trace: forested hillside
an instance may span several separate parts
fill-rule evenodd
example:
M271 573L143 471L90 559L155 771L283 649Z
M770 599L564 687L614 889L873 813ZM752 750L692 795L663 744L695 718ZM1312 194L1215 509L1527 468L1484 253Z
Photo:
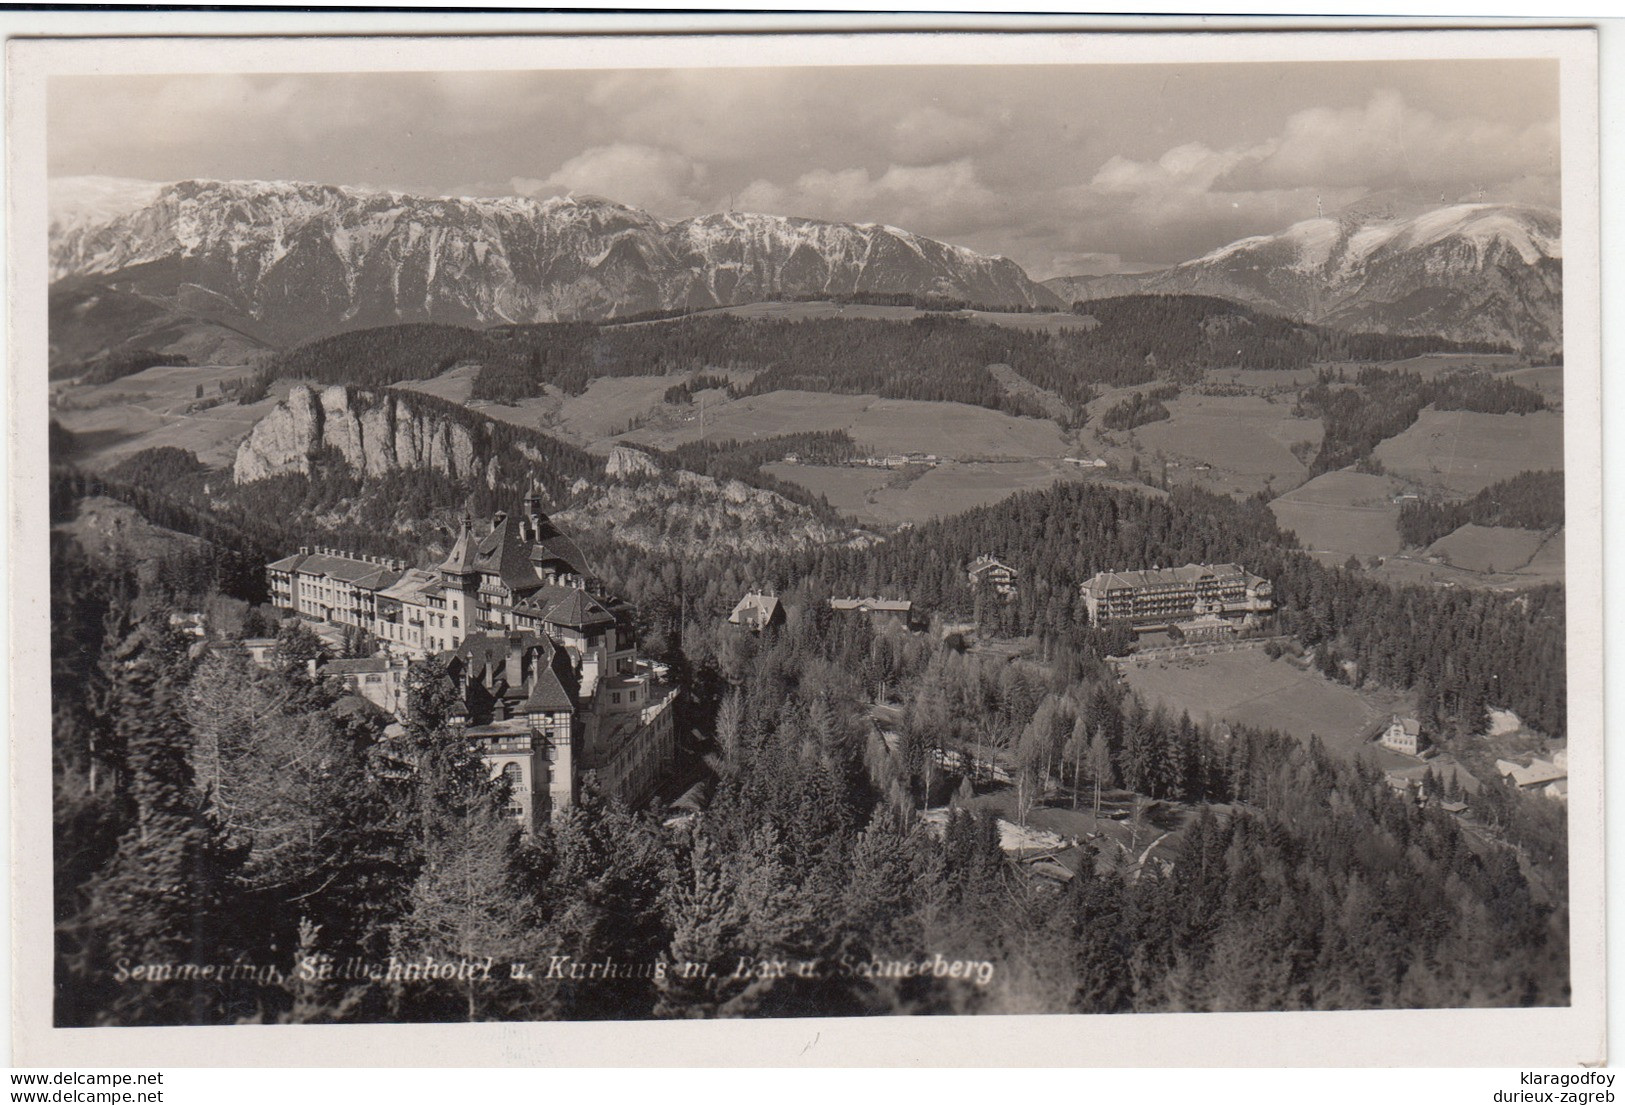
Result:
M272 359L260 372L262 385L278 377L369 386L433 377L458 364L481 364L471 397L505 403L540 394L548 384L577 395L594 377L677 374L726 369L751 370L752 380L735 388L740 395L797 389L967 403L1042 418L1043 408L1029 396L1009 392L988 371L988 365L1006 364L1027 381L1060 397L1078 417L1098 386L1129 386L1159 378L1190 379L1213 367L1296 369L1317 362L1388 361L1425 353L1478 349L1444 340L1339 333L1268 316L1223 300L1189 296L1142 296L1091 302L1086 311L1098 325L1047 332L1013 329L939 312L906 321L849 318L747 319L719 313L637 325L545 324L497 327L482 331L423 323L351 332L309 343Z
M1261 498L1240 502L1191 487L1176 488L1167 499L1089 484L1061 484L899 533L882 544L863 550L817 549L715 565L684 566L651 564L630 553L596 545L602 565L642 607L671 613L705 595L722 618L746 584L806 585L813 596L877 594L909 598L926 610L954 619L970 618L977 606L963 567L980 554L994 553L1021 570L1021 590L1013 601L986 615L991 633L1037 636L1089 656L1127 648L1120 630L1090 629L1078 584L1102 570L1135 566L1234 561L1274 582L1279 627L1312 648L1325 672L1342 679L1342 660L1354 660L1358 680L1419 690L1426 720L1443 732L1482 732L1487 705L1507 708L1555 739L1567 731L1564 588L1549 586L1512 593L1394 585L1324 565L1296 549ZM733 584L712 590L709 582L722 571ZM659 629L675 636L681 628L668 622Z
M1487 488L1464 502L1443 502L1431 500L1413 500L1402 503L1397 524L1401 538L1408 547L1424 547L1466 524L1540 530L1546 530L1563 525L1565 518L1564 473L1546 471L1525 473Z
M1359 370L1351 385L1342 374L1322 373L1318 383L1300 393L1295 414L1300 417L1322 419L1325 430L1320 449L1310 466L1310 474L1316 475L1370 459L1373 450L1386 439L1403 432L1416 421L1422 409L1430 405L1439 410L1458 410L1497 414L1528 414L1545 408L1545 400L1538 392L1507 380L1472 372L1454 373L1428 379L1412 373L1371 367Z
M405 737L383 744L379 716L356 710L303 672L309 633L285 629L275 671L228 656L189 661L157 617L133 619L119 581L85 572L70 554L57 560L54 672L66 710L56 724L57 1024L277 1023L956 1013L1120 1012L1550 1005L1568 1000L1562 833L1547 804L1508 793L1481 800L1548 882L1532 884L1509 846L1477 846L1454 819L1395 797L1374 773L1286 737L1239 728L1222 735L1144 711L1085 662L1057 666L1048 679L967 667L965 658L921 638L875 636L864 621L806 614L756 645L744 637L723 657L668 653L684 670L709 741L713 778L704 815L666 824L592 795L528 839L501 812L507 796L444 721L450 686L434 663L415 670ZM919 799L941 783L928 752L960 727L990 733L1007 724L1017 771L1062 761L1062 775L1192 804L1172 866L1142 863L1113 847L1090 852L1064 887L1036 880L1004 857L992 818L956 809L941 832L919 819ZM493 957L494 978L406 982L344 976L340 963ZM251 962L257 969L203 985L118 985L118 964ZM877 673L909 701L906 740L894 754L874 737L861 710ZM899 976L888 963L920 959L922 949L979 966L971 980ZM543 969L555 956L625 965L615 974L581 981ZM816 963L808 972L738 971L740 958ZM96 626L104 646L89 656L72 644ZM295 970L300 962L335 966L326 980ZM1096 755L1072 763L1077 741L1096 745Z

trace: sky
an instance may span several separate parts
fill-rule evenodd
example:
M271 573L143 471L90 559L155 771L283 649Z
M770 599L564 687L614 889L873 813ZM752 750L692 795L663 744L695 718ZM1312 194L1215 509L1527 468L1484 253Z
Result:
M1034 278L1148 269L1186 260L1248 235L1273 232L1376 191L1400 189L1433 199L1558 203L1558 65L1542 60L1429 60L1396 62L874 67L55 77L48 88L47 150L50 176L98 175L164 181L198 178L300 180L430 195L599 195L673 219L729 209L891 225L1019 262Z

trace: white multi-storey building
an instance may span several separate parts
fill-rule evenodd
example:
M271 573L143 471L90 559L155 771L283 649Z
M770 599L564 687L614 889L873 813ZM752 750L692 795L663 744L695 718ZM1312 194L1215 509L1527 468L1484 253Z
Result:
M454 719L492 767L512 784L512 812L529 824L574 802L586 771L597 772L601 786L633 803L647 798L676 756L671 712L677 691L654 677L652 665L639 663L631 607L600 590L579 548L542 512L540 496L531 495L520 518L498 513L483 537L466 518L448 556L433 569L409 568L399 561L307 549L267 566L274 601L307 619L363 628L374 634L386 656L418 660L442 655L461 703Z

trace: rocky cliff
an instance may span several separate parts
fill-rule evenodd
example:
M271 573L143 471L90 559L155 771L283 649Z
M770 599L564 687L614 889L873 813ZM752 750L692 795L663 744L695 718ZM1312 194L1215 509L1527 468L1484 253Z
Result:
M238 448L233 473L238 484L286 473L310 474L313 457L327 447L337 451L358 472L372 477L400 469L428 469L456 479L488 476L476 456L474 439L467 428L440 415L415 410L410 400L399 395L365 392L338 386L318 390L296 383L285 400L259 421Z
M616 541L673 557L727 556L816 545L866 545L879 539L846 523L824 523L807 508L769 490L752 487L737 480L721 480L684 470L674 470L635 484L618 478L606 486L577 485L575 502L557 517L563 525L612 537Z

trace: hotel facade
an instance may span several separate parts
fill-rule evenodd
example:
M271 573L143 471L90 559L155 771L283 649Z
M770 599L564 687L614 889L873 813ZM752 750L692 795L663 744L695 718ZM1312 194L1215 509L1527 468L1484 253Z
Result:
M367 630L378 640L380 655L396 662L442 657L460 703L451 719L511 788L510 812L530 826L574 804L587 771L596 773L601 786L634 804L647 800L676 757L672 710L677 691L655 675L656 666L639 659L632 607L601 589L578 546L552 523L533 494L519 517L496 513L487 532L477 537L471 520L465 518L449 555L435 568L409 568L401 561L348 554L325 548L307 549L266 566L274 603L305 619Z
M1162 569L1099 572L1080 586L1091 624L1125 623L1137 629L1171 626L1208 616L1250 624L1274 609L1272 583L1233 564L1193 564Z

